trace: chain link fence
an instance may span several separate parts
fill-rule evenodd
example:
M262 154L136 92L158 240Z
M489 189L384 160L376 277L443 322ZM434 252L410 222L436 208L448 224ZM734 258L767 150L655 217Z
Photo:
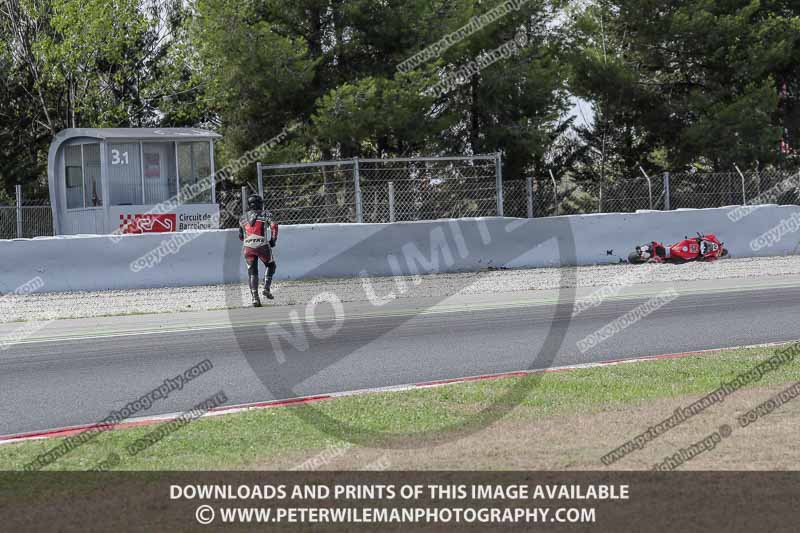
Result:
M509 180L504 182L505 216L529 218L600 212L602 195L598 187L591 184L566 183L551 179L545 179L539 180L528 179L524 180Z
M49 199L27 198L22 195L21 188L17 188L16 192L15 205L6 205L0 204L0 239L29 238L53 235L53 223L52 212Z
M734 172L709 174L675 173L669 175L670 197L670 205L672 209L681 208L692 208L715 207L730 205L741 205L747 202L742 187L741 177Z
M277 221L283 224L369 222L374 223L488 216L498 215L498 177L500 161L497 155L467 157L367 159L300 164L258 165L259 182L255 190L263 192L265 203Z
M784 205L799 204L800 176L797 172L773 171L754 171L744 172L737 171L724 173L669 173L670 209L718 207L732 205L751 205L771 203Z
M777 170L716 173L669 173L657 176L614 179L604 184L575 182L555 177L501 180L499 155L445 158L375 159L280 165L259 165L260 182L242 188L223 182L217 189L221 228L236 228L246 194L261 192L269 209L280 224L338 223L367 222L373 223L503 215L511 217L545 217L572 214L605 213L765 204L800 205L800 173ZM0 204L0 239L28 238L53 235L53 222L49 199L24 198L19 190L14 205ZM498 195L498 183L502 185L502 195ZM498 204L498 196L502 198L502 210Z
M226 189L222 188L218 185L216 192L216 200L219 207L219 227L223 229L239 228L239 220L242 213L242 193L241 189Z
M338 223L356 222L357 209L355 176L356 162L350 161L313 163L259 166L260 184L253 192L262 191L266 205L276 220L283 224Z
M800 173L785 171L756 171L742 172L738 171L724 173L668 173L659 176L616 179L603 184L591 183L576 183L569 180L552 177L540 179L508 180L504 182L506 216L527 217L544 217L571 214L634 212L638 210L672 210L682 208L711 208L741 205L774 204L783 205L800 205Z
M752 171L744 174L746 185L745 189L746 203L751 205L772 203L782 205L800 205L800 171L789 172L781 171Z
M638 210L664 210L664 183L662 179L642 178L619 179L598 189L599 193L598 212L634 212Z
M447 158L368 160L360 161L360 172L364 222L412 221L451 218L497 216L497 159L493 157Z

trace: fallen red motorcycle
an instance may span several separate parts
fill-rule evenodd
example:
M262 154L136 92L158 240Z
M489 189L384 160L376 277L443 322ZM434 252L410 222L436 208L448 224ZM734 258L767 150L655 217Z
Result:
M712 261L729 255L727 250L714 234L702 234L698 233L696 237L688 238L666 247L660 242L654 241L636 247L635 251L628 255L628 262L634 264L653 262L660 263L673 263L677 264L698 261Z

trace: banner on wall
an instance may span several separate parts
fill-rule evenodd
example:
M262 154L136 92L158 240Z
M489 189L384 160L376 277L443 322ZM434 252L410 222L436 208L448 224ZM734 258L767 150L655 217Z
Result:
M116 206L111 208L111 215L112 221L117 221L119 229L126 234L156 233L195 230L219 229L219 205L204 204L200 205L182 205L172 213L160 213L156 214L148 213L150 206Z

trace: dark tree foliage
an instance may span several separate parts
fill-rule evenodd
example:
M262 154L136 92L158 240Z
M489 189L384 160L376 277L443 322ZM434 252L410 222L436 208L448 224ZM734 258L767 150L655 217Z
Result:
M55 132L67 127L142 126L206 126L225 135L218 151L218 167L270 139L291 124L301 126L263 158L266 162L328 159L503 152L505 178L548 177L550 171L573 184L604 184L645 171L743 167L793 165L800 145L800 7L796 1L700 0L599 0L578 3L553 0L530 0L408 70L397 65L505 2L498 0L192 0L4 0L0 5L0 190L7 194L20 181L30 190L43 190L47 148ZM489 52L520 42L513 52L465 76L466 68ZM577 96L588 114L586 121L567 115ZM239 178L248 179L254 169L246 169Z

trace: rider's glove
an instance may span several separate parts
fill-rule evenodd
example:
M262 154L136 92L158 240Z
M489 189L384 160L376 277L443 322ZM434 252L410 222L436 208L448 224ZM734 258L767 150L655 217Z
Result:
M273 239L269 241L270 248L271 247L273 248L276 247L276 241L277 240Z

